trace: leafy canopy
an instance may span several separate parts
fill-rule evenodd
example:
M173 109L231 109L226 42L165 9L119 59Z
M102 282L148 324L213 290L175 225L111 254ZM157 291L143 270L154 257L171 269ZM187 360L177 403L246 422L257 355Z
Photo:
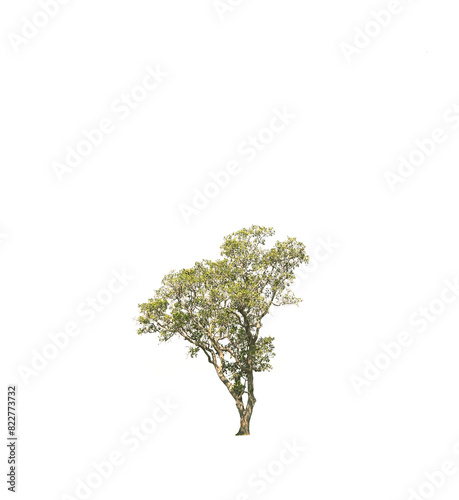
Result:
M171 272L163 278L162 285L146 303L140 305L139 334L158 333L160 341L167 341L178 334L190 343L189 354L195 358L200 351L205 353L209 362L214 365L220 377L232 394L239 397L245 390L249 374L254 371L259 372L272 369L270 361L274 355L273 338L260 336L262 320L268 313L271 306L298 304L301 300L295 296L289 288L295 278L294 271L300 264L308 262L305 246L294 238L288 238L282 242L278 241L270 248L266 248L266 239L276 234L272 228L253 226L248 229L243 229L225 237L221 250L221 258L215 261L207 260L195 263L194 268Z

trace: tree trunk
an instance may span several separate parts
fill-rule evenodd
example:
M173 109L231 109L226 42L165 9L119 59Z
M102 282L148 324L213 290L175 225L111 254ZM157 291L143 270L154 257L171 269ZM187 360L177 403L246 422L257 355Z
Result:
M256 400L254 393L254 384L252 366L252 361L249 357L248 363L249 369L247 373L247 383L248 385L247 390L248 398L247 403L245 409L242 403L242 397L240 402L236 402L240 417L240 429L236 435L250 435L250 422Z
M251 415L249 415L243 414L240 418L240 428L236 436L245 435L250 435L250 419Z
M238 409L240 417L240 428L236 436L241 435L250 435L250 422L256 400L252 393L252 395L249 395L249 399L245 408L239 404L237 404Z

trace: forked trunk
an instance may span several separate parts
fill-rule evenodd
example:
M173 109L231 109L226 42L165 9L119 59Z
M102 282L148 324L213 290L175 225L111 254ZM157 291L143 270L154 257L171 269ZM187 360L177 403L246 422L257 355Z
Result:
M239 404L237 405L240 417L240 427L238 432L235 436L246 435L250 435L250 422L253 411L253 409L256 399L252 396L251 396L245 408Z
M250 417L246 417L242 416L240 420L240 428L237 434L236 433L237 436L244 435L250 435Z
M240 429L236 435L250 435L250 422L256 400L254 393L254 389L252 365L252 361L250 358L248 362L249 369L247 373L247 392L248 396L247 403L245 407L242 401L242 396L239 401L236 402L240 417Z

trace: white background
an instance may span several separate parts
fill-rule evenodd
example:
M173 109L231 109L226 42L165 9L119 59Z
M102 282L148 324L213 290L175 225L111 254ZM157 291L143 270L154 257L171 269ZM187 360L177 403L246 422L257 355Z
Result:
M7 34L21 32L24 17L30 19L41 7L33 0L14 0L1 4L1 81L2 139L0 185L0 271L3 407L9 382L19 385L19 470L17 499L74 499L77 478L84 479L115 449L126 459L88 498L109 499L171 499L236 500L243 491L251 499L405 499L447 460L459 461L452 450L459 437L458 303L452 303L421 335L408 323L411 315L441 294L445 280L458 277L458 131L442 117L459 102L457 5L448 0L403 2L403 10L349 62L340 48L371 20L371 11L385 9L388 2L362 0L304 1L247 0L220 19L211 0L145 1L76 0L60 7L55 17L15 53ZM256 375L256 404L249 437L235 437L239 422L234 402L204 358L187 359L185 343L178 341L159 346L156 337L136 335L137 303L147 301L165 273L217 256L224 235L253 224L275 227L277 237L296 236L313 253L320 236L340 245L299 286L302 305L277 311L264 323L265 334L275 336L274 371ZM170 76L77 167L59 183L51 165L105 117L115 119L110 104L142 80L147 65L159 66ZM365 358L371 360L403 329L415 336L413 344L358 396L349 376L363 374ZM203 210L186 223L178 208L210 181L209 172L222 170L231 159L240 158L243 171ZM392 192L383 173L398 170L398 155L406 155L440 126L449 139ZM295 113L296 119L250 164L237 154L239 144L268 124L274 107ZM49 332L58 333L73 320L82 330L45 368L26 380L18 371L49 343ZM80 303L107 286L113 269L135 277L89 325L76 311ZM178 406L135 453L120 442L121 435L151 415L159 397ZM260 492L248 480L281 457L286 442L295 441L305 450ZM430 498L455 499L459 493L459 468ZM6 446L2 455L2 490L6 491ZM6 440L6 419L2 417L2 432Z

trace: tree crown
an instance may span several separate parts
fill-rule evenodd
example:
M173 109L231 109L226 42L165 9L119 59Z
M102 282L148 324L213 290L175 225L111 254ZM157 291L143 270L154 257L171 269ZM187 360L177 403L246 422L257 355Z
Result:
M272 307L299 303L301 299L297 298L289 288L295 278L294 271L300 264L308 262L305 246L294 238L278 241L270 248L266 248L266 239L276 234L273 229L254 225L248 229L243 229L225 237L221 249L221 258L215 261L205 260L195 263L194 267L171 272L163 278L162 285L146 303L139 304L140 312L138 334L158 333L160 341L167 341L178 334L190 343L189 350L190 357L196 357L199 351L203 351L209 362L213 364L230 392L243 393L247 382L247 374L253 371L271 370L270 360L274 355L273 337L260 337L262 321Z

